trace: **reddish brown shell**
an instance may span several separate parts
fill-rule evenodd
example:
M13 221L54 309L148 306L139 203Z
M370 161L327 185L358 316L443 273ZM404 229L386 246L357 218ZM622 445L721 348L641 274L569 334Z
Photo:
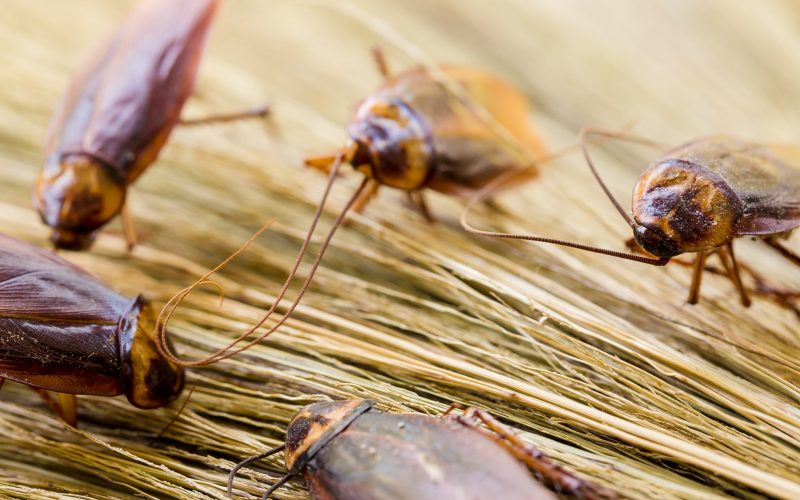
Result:
M487 499L521 500L552 499L557 497L535 480L525 466L493 440L451 419L436 418L418 414L393 414L370 410L371 402L346 401L309 406L301 412L303 424L293 429L300 420L294 419L287 435L287 448L310 450L316 440L323 439L323 444L304 456L303 470L313 497L318 500L340 499L345 500L378 499L439 500L450 498L482 500ZM287 467L294 471L299 463L287 458Z
M426 187L448 194L468 196L508 170L524 167L545 154L545 148L528 123L529 104L525 96L512 86L498 78L476 69L454 66L442 66L443 76L461 89L464 99L452 92L426 68L415 68L401 73L388 79L379 90L363 102L356 111L349 130L358 130L358 121L370 107L374 107L377 103L402 103L417 117L430 137L431 147L431 170L423 185L413 187ZM527 179L536 173L532 168ZM523 175L518 182L526 180Z
M88 62L71 83L67 93L55 112L49 130L45 150L47 158L75 153L84 153L101 161L116 170L116 174L127 183L132 183L155 158L180 117L181 109L192 91L205 40L218 0L141 0L103 46Z
M59 392L113 396L125 392L120 376L121 362L119 339L120 326L130 313L138 313L136 301L118 294L92 276L50 252L0 234L0 377Z

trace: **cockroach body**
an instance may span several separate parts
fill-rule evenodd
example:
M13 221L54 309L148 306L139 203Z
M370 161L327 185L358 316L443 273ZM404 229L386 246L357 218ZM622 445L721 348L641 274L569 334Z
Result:
M369 179L368 187L354 208L359 212L382 185L420 194L412 201L429 217L420 190L429 189L450 195L469 196L498 176L510 170L518 170L545 156L544 145L528 124L528 101L522 93L499 78L475 69L455 66L444 66L434 69L418 67L390 76L381 52L376 52L379 67L385 79L381 88L358 105L348 125L349 142L343 149L343 161L348 162ZM307 164L325 169L335 160L334 156L307 159ZM529 169L526 178L518 177L519 182L535 177L535 169Z
M91 245L98 230L118 214L122 214L125 235L130 247L136 238L125 206L127 189L156 159L174 127L180 122L181 111L193 88L208 31L219 0L141 0L110 38L93 56L74 79L52 118L45 147L46 161L36 183L34 201L43 221L53 229L51 239L55 247L79 250ZM239 116L263 115L266 111L260 110ZM237 114L218 118L223 121L234 119ZM195 120L204 123L212 120Z
M592 135L623 139L653 145L650 141L595 129L585 129L582 134L582 142L587 163L606 194L633 231L634 239L639 247L656 258L606 250L585 245L531 235L496 233L477 230L466 224L466 210L461 222L468 231L487 236L553 243L656 265L664 265L674 257L684 253L697 253L693 263L694 270L688 303L698 302L702 275L707 257L715 252L719 256L725 273L735 285L745 306L750 304L749 296L741 281L740 268L732 251L735 238L746 236L760 238L793 263L800 265L800 257L781 244L780 240L789 236L800 224L800 147L783 145L767 145L725 136L712 136L692 141L668 151L642 174L634 187L632 201L632 215L627 214L603 183L587 151L585 137Z
M76 422L75 395L115 396L124 394L133 406L146 409L163 406L175 399L182 390L184 382L183 369L160 355L155 342L155 312L147 300L140 296L132 300L120 295L92 276L54 253L0 234L0 380L9 379L36 388L49 401L44 390L60 393L61 405L54 405L64 419L73 426Z
M329 176L326 188L294 265L273 304L259 322L222 349L201 360L185 362L170 353L163 342L165 334L159 329L161 351L171 360L184 366L203 366L231 356L248 348L277 330L290 316L306 291L335 232L343 222L349 210L361 211L382 184L407 191L411 200L428 220L432 220L421 191L431 189L447 194L466 196L479 190L494 179L510 172L526 171L517 177L518 183L536 176L536 163L544 157L544 146L527 124L528 103L524 95L500 79L477 70L459 67L416 68L391 77L381 51L374 51L378 65L386 81L382 87L358 106L348 127L350 140L336 155L308 158L305 164L327 172ZM332 187L344 162L348 162L366 176L330 229L298 294L283 316L275 325L240 347L235 346L257 331L274 312L284 296L302 261ZM207 275L173 297L162 311L163 325L167 323L184 297L231 259L229 258Z
M554 488L584 498L614 498L614 493L576 477L531 448L518 447L519 440L483 411L467 410L470 415L438 418L420 414L392 414L373 409L374 402L366 400L349 400L312 404L301 410L292 420L287 431L285 444L266 453L249 458L235 467L229 477L229 495L236 472L245 465L282 450L288 473L265 493L264 498L298 473L305 476L313 498L329 500L406 499L413 500L453 498L474 499L496 498L511 499L556 499L555 495L532 477L525 464L530 463L543 480L552 482ZM503 431L499 435L479 426L470 419L475 416Z

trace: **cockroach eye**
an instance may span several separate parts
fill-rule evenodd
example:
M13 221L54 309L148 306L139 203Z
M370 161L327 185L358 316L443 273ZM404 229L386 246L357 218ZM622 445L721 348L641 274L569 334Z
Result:
M683 253L674 242L656 230L650 229L644 226L636 226L634 230L634 237L637 243L645 250L651 254L660 257L670 258Z

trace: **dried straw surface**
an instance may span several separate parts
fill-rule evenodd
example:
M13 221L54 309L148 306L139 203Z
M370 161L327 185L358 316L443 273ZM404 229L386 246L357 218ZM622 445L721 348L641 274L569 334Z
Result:
M374 398L386 410L439 413L453 400L488 408L561 463L630 497L690 498L800 496L799 317L759 297L749 310L739 305L731 283L717 276L706 276L701 305L684 304L690 271L677 265L659 269L553 247L482 240L464 234L457 225L460 203L434 194L430 202L441 222L430 226L404 204L402 194L385 190L377 202L337 235L307 298L289 325L246 354L188 375L197 388L182 416L161 440L153 437L177 410L136 411L122 399L80 397L81 429L66 428L28 389L8 382L0 394L0 495L31 498L224 497L224 479L233 462L281 442L287 422L302 405L330 398ZM66 255L127 294L143 293L161 303L230 253L269 217L280 222L219 277L228 295L221 309L212 289L192 294L171 325L181 353L192 357L212 351L259 316L285 276L324 185L324 177L300 167L303 155L324 153L341 143L350 108L380 83L367 49L383 44L395 69L420 60L470 64L502 75L523 89L537 106L530 118L553 150L571 143L581 125L617 127L638 118L636 132L671 145L703 134L724 132L765 141L798 141L800 12L790 0L610 2L505 0L367 1L354 4L237 0L223 4L187 117L273 101L275 114L267 124L250 122L177 130L158 162L132 190L131 203L145 242L129 256L114 224L90 253ZM128 2L100 0L3 0L0 23L0 230L43 245L47 234L30 206L31 190L50 113L76 66L126 10ZM481 209L473 220L480 226L553 235L619 248L629 233L576 156L545 168L539 180L500 199L504 214ZM607 147L598 158L614 192L626 203L635 178L655 156L651 149ZM800 273L759 243L742 241L738 255L782 287L800 289ZM236 492L253 497L283 469L278 456L239 476ZM354 174L340 182L323 222L328 225L358 180ZM279 498L305 498L299 480L278 493Z

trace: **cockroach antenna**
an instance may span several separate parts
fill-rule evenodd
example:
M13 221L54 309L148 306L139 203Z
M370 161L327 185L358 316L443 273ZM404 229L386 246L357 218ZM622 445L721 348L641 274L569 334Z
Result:
M176 309L188 294L246 249L268 226L263 227L235 252L224 261L209 272L191 286L184 289L173 297L162 309L157 324L158 345L164 356L180 366L188 367L205 366L226 359L255 345L281 327L289 318L306 292L336 231L342 224L347 214L362 194L368 182L367 177L355 191L334 222L316 255L308 274L295 299L275 325L240 347L234 348L259 329L273 314L282 300L296 274L313 236L334 183L337 177L341 165L350 154L350 150L345 148L338 153L330 170L329 179L310 226L293 265L281 289L272 305L256 324L241 334L227 345L205 358L193 361L183 360L174 355L168 347L166 327Z
M528 234L495 232L482 230L474 227L468 221L469 214L474 206L489 198L497 188L519 173L512 171L496 179L487 185L472 198L466 206L460 219L462 227L467 232L487 237L531 241L559 245L657 266L664 266L669 262L669 258L654 258L613 250L600 248L595 246L542 236ZM618 137L619 133L603 131L598 129L582 129L579 136L579 144L584 157L593 175L608 198L629 226L635 229L636 223L614 197L600 176L589 154L587 136L592 135L611 137ZM550 161L575 148L570 147L542 161ZM655 142L644 139L636 139L636 141L653 146L658 146Z
M264 452L251 456L235 465L231 470L228 476L227 485L227 491L228 497L232 498L233 494L233 484L236 475L240 469L251 463L261 460L279 452L283 451L286 447L285 443ZM287 474L265 492L264 498L273 492L278 487L284 484L296 474Z

